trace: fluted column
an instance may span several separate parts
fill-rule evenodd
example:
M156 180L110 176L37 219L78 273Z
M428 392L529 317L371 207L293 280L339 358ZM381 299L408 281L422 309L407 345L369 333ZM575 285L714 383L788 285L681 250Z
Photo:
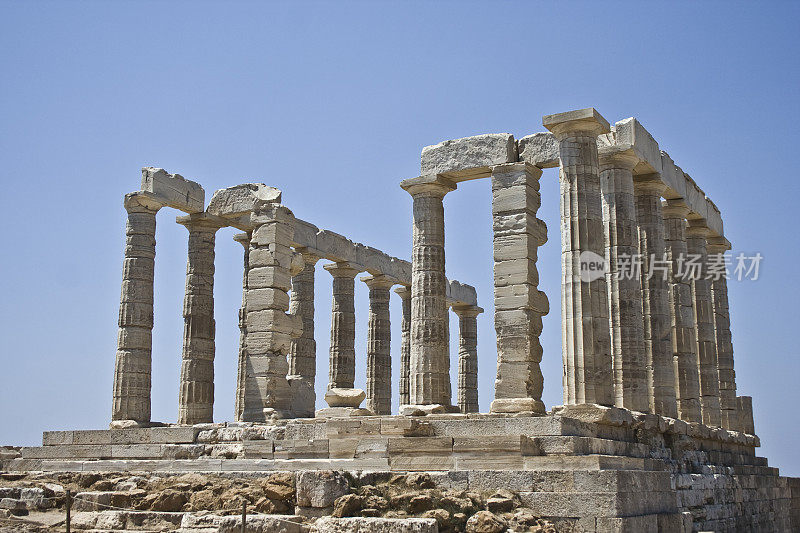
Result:
M592 108L543 117L543 124L554 133L559 144L560 170L562 251L562 322L564 373L564 404L596 403L609 406L614 404L614 394L606 282L602 270L596 276L590 266L604 261L604 237L597 143L597 135L609 132L608 122ZM582 262L588 268L581 276Z
M478 387L477 325L477 316L484 311L478 306L457 305L452 307L454 312L459 318L459 352L458 375L458 407L462 413L479 413L478 396Z
M237 377L235 397L234 417L235 421L241 421L242 414L244 407L244 399L246 368L246 356L245 343L247 330L245 322L246 302L250 238L250 233L242 233L234 235L233 239L244 247L243 262L243 282L242 305L239 311L239 323L240 335L237 370Z
M290 210L281 205L257 199L251 219L254 228L250 242L247 288L245 300L246 351L244 405L242 421L262 422L273 419L291 417L291 395L287 378L288 366L287 357L293 336L299 336L302 331L302 322L288 314L290 283L294 253L291 248L294 229L294 217Z
M184 319L184 331L178 403L178 424L213 423L215 332L213 287L214 285L215 234L222 225L217 218L202 212L178 218L177 222L185 226L189 230L187 273L183 313Z
M292 393L292 409L296 417L313 417L315 409L316 342L314 337L315 325L314 320L315 264L321 257L301 250L304 268L292 278L292 287L290 295L290 314L297 316L302 320L302 332L301 336L292 340L289 355L289 374L288 379Z
M664 264L666 257L665 228L661 204L661 195L666 187L658 175L638 176L634 179L634 189L639 238L639 252L642 256L641 279L643 307L644 343L646 358L650 410L654 413L677 419L678 414L676 396L676 370L672 351L670 307L668 273L651 267L656 267L655 261Z
M115 365L112 410L112 426L127 421L131 424L145 424L150 422L151 410L151 367L153 312L153 294L156 214L163 205L145 193L133 193L125 195L124 206L128 214L127 222L119 319L118 345Z
M396 282L392 279L382 275L376 276L367 276L360 278L369 288L369 304L367 346L366 387L366 402L365 407L377 415L391 415L391 337L389 304L390 294L390 289Z
M700 392L700 398L702 418L703 423L710 426L720 426L719 376L717 366L716 340L712 305L711 282L706 277L708 261L707 252L707 239L711 234L710 230L702 219L689 220L687 231L687 249L690 259L692 255L699 259L699 275L693 276L691 281L694 309L697 351L699 364Z
M727 279L722 271L718 276L712 277L711 282L712 302L717 355L721 417L722 427L734 430L739 430L739 418L737 412L736 386L734 366L734 357L731 334L727 284ZM724 255L731 247L729 242L723 237L713 237L708 240L709 263L724 265Z
M497 342L497 370L495 384L495 397L490 407L492 413L534 412L545 413L545 407L542 401L543 377L541 370L542 349L539 339L542 329L542 317L549 312L549 299L538 287L539 276L537 266L538 248L547 241L547 229L543 221L535 217L540 206L539 181L541 170L527 163L510 163L491 167L493 234L495 326Z
M400 361L400 374L398 382L399 398L399 405L405 405L409 404L409 371L411 346L410 337L411 313L411 291L409 287L403 286L395 288L395 292L401 297L402 303L401 334Z
M630 269L626 271L625 260L630 265L638 251L638 236L632 171L639 159L631 151L606 154L601 152L599 157L605 240L605 256L608 266L606 277L608 296L612 353L614 374L615 405L642 412L650 411L648 377L651 373L645 353L642 308L641 278Z
M428 411L454 410L451 399L449 347L449 319L446 299L447 283L445 276L445 236L443 198L449 192L457 188L453 182L439 176L424 176L403 181L401 186L413 196L413 207L411 330L411 344L409 401L414 407L406 408L406 413L421 408Z

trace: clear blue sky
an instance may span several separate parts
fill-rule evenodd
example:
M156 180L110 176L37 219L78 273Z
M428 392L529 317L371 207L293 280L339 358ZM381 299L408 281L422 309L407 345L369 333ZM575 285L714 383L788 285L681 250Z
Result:
M763 253L761 280L729 284L738 391L753 396L761 452L785 473L800 475L796 446L800 361L797 339L797 243L799 114L798 3L679 3L411 2L392 3L4 2L0 3L0 154L3 191L0 199L0 444L36 444L44 429L103 428L109 422L125 217L122 194L139 188L140 166L160 166L202 183L207 193L242 182L261 181L284 190L284 203L300 217L397 256L410 256L410 198L397 183L418 173L420 148L443 140L490 132L509 132L519 137L542 130L541 115L594 105L611 123L634 115L719 206L735 251ZM495 353L491 311L492 264L489 183L465 182L446 198L448 274L476 286L485 313L479 320L480 402L485 411L493 395ZM187 231L173 221L177 213L165 208L158 216L155 325L153 353L153 420L176 420ZM217 350L216 420L232 419L243 251L229 228L218 234L216 290ZM543 217L551 235L540 256L541 287L553 303L543 336L546 405L560 404L559 260L557 172L551 169L542 175ZM326 383L330 295L329 275L317 266L318 387ZM357 372L363 385L368 290L357 284ZM394 355L398 359L400 299L392 298Z

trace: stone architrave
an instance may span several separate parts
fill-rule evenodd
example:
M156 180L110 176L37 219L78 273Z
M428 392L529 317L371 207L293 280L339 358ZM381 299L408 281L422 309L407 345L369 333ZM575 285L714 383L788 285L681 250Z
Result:
M602 271L598 274L587 267L604 260L604 237L597 143L597 135L610 131L608 122L593 109L589 108L543 117L543 125L555 134L559 144L561 203L562 265L562 322L564 373L564 404L594 403L609 406L614 404L612 364L606 283ZM582 278L581 273L582 262L587 268Z
M410 335L411 317L411 291L409 287L403 286L393 289L400 297L402 301L401 334L400 361L400 375L398 380L399 402L400 406L409 404L409 372L411 345Z
M638 264L639 252L636 212L634 197L633 169L639 161L633 150L622 151L600 152L599 156L605 241L605 257L608 267L606 272L614 378L615 406L646 413L651 410L648 376L653 374L646 356L643 327L641 278L634 265Z
M402 181L401 185L413 198L412 276L411 317L411 351L410 362L409 405L401 409L401 413L456 411L457 407L452 406L451 396L449 346L449 317L447 300L447 281L445 277L445 235L443 197L456 188L455 183L441 176L427 175Z
M215 334L214 305L213 289L214 285L215 236L218 229L226 224L223 220L205 213L198 213L176 219L178 223L183 225L189 230L187 272L183 313L184 317L184 330L179 392L178 424L190 425L213 422Z
M712 306L711 281L706 279L708 263L707 246L707 239L712 234L703 219L689 219L687 231L687 260L695 260L699 268L695 271L687 265L687 275L691 277L692 294L694 309L697 351L699 364L700 398L702 421L705 425L719 427L721 422L719 380L713 310Z
M232 238L244 246L243 263L243 282L242 305L239 311L239 322L240 336L238 356L236 389L234 410L235 414L234 420L238 422L243 420L241 419L244 406L244 401L243 397L245 389L244 385L246 373L246 354L245 343L247 330L245 325L247 284L249 257L250 233L241 233L236 235Z
M739 430L739 424L737 411L736 386L734 363L734 356L730 325L730 316L728 299L727 280L725 272L720 271L711 278L712 300L719 380L721 419L722 427L733 430ZM725 253L732 247L725 237L713 237L708 240L709 262L721 266L725 265Z
M669 281L669 265L666 258L665 228L661 204L661 195L666 187L657 174L634 177L634 191L639 234L639 253L642 257L641 274L643 322L650 410L656 414L674 418L678 417L676 397L676 371L672 348Z
M287 378L288 366L287 356L290 349L292 337L298 337L302 332L302 323L294 316L287 314L294 256L291 246L294 229L294 218L292 212L283 205L256 199L251 221L253 229L249 247L247 293L245 297L246 355L242 421L261 422L273 419L291 417L291 394Z
M491 405L491 411L501 413L524 412L546 412L542 401L543 377L540 367L542 349L539 339L542 329L542 317L550 311L547 296L537 288L539 279L536 263L539 247L547 241L547 226L535 216L540 206L539 181L541 170L527 163L510 163L491 167L493 228L495 327L497 338L497 372L495 384L495 398ZM477 402L469 399L470 409L477 409Z
M384 275L363 276L361 280L369 287L369 306L367 344L366 385L366 402L365 407L377 415L391 415L391 331L389 301L391 287L396 284L395 280Z
M483 311L482 307L462 305L453 305L453 311L459 318L459 349L458 372L458 407L463 414L479 412L478 393L477 317Z
M321 257L303 250L299 250L302 255L304 268L292 278L292 287L290 295L290 314L298 316L302 321L302 332L301 336L292 340L289 356L289 374L288 378L292 394L292 409L296 417L314 417L316 397L315 390L316 362L316 344L314 336L314 305L315 283L315 264Z
M127 213L126 238L119 318L119 328L114 377L112 411L112 425L149 424L151 413L151 371L153 315L153 292L155 249L156 214L163 204L148 193L128 193L123 201Z
M689 422L701 422L699 371L691 282L682 273L687 255L686 226L686 217L689 212L688 206L680 199L670 199L662 203L665 231L665 243L670 263L669 281L673 360L675 372L675 385L679 419Z

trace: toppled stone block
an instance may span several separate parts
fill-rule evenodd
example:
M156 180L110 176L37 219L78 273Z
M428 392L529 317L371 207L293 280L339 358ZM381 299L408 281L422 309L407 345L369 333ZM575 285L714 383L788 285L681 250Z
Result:
M143 167L142 172L141 191L148 192L165 205L189 213L195 213L204 211L204 189L198 183L188 180L177 174L171 174L161 168Z
M457 182L467 180L488 177L490 173L490 166L518 161L517 147L513 135L505 133L487 134L446 141L423 148L421 159L421 175L440 175Z
M365 398L365 391L358 389L332 388L326 391L324 399L330 407L358 407Z
M280 203L282 194L279 189L260 183L248 183L215 191L209 204L207 210L210 214L226 218L237 218L248 214L254 210L257 202L266 203Z
M559 146L558 142L553 134L549 132L539 132L522 138L518 142L519 160L532 164L539 168L551 168L558 167L560 162L559 153Z

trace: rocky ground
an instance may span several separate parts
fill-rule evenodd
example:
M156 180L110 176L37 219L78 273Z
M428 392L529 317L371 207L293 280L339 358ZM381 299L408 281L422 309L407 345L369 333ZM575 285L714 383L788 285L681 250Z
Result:
M378 524L390 524L385 519L419 518L401 527L399 519L391 521L401 529L379 529L383 531L493 533L526 531L554 533L558 530L553 523L536 516L535 510L523 508L514 493L504 490L487 493L438 488L428 473L395 474L385 473L355 475L330 471L284 472L249 477L198 474L64 473L0 473L0 531L43 531L64 530L66 491L71 490L73 530L239 531L243 503L248 508L248 531L378 531Z

